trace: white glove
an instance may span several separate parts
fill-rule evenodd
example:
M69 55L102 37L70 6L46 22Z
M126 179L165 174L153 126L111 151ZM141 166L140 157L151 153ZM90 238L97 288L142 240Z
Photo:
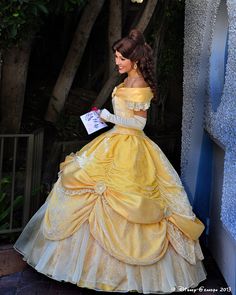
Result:
M126 118L115 115L110 113L107 109L103 109L100 114L100 117L104 120L108 122L110 122L120 126L127 127L139 130L143 130L146 124L147 119L143 117L135 115L131 118Z

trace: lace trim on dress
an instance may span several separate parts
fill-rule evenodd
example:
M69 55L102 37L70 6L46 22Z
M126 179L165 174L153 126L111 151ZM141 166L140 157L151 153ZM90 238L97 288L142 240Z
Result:
M127 105L128 109L136 111L143 110L145 111L146 110L150 108L150 101L144 102L139 102L127 101Z
M88 189L72 190L67 190L62 187L63 186L58 186L57 189L60 193L61 192L66 195L72 195L70 196L77 195L81 195L87 193L93 193L96 191L93 189Z
M169 240L174 249L184 258L191 264L196 264L198 259L199 260L203 260L204 258L198 241L193 241L188 238L177 228L170 222L167 222L168 230L167 228L168 238Z
M95 184L93 188L90 188L92 189L86 188L82 189L82 188L78 190L70 190L66 189L62 186L61 181L59 181L57 189L60 193L61 192L66 195L72 195L70 196L77 195L81 195L87 193L95 193L101 195L105 192L106 188L105 182L99 181Z

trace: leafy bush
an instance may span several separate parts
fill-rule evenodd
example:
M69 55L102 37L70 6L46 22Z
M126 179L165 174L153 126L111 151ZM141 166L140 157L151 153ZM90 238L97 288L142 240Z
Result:
M0 27L0 47L6 47L18 44L29 36L36 30L42 22L42 16L48 13L47 5L49 0L1 0L0 3L0 20L1 18Z
M0 180L0 231L9 229L10 225L9 220L10 222L11 204L11 198L10 196L12 180L8 177L5 177ZM20 195L16 197L15 197L12 204L13 208L14 211L23 207L23 197L24 196ZM16 222L17 227L18 226L22 226L21 225ZM2 238L6 238L6 235L0 237Z
M0 3L0 47L4 48L21 43L21 42L29 37L38 30L40 26L44 21L44 16L50 13L57 14L67 12L71 12L77 8L80 7L86 3L86 0L46 0L1 0Z

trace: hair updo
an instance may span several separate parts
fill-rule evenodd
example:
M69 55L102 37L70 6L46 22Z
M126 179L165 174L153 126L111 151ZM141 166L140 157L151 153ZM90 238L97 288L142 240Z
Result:
M150 87L153 93L154 99L156 99L156 84L155 80L154 69L153 52L151 48L145 41L144 35L137 29L134 29L130 31L129 35L115 42L112 47L113 51L118 51L125 58L129 59L133 62L137 62L137 66L143 77L145 81Z

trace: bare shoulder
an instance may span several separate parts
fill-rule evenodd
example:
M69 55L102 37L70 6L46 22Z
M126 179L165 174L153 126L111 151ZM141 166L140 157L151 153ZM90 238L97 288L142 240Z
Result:
M145 81L144 79L140 79L135 81L134 82L132 85L133 88L139 88L148 87L148 85Z

